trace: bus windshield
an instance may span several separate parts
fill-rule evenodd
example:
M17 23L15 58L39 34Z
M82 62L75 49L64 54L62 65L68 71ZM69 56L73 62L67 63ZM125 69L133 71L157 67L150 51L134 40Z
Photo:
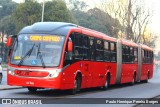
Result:
M59 65L61 57L62 49L65 37L64 36L52 35L48 35L36 34L38 35L32 34L22 34L20 35L19 35L14 45L13 51L11 57L11 64L19 65L19 66L23 65L28 66L36 66L51 67L55 67Z

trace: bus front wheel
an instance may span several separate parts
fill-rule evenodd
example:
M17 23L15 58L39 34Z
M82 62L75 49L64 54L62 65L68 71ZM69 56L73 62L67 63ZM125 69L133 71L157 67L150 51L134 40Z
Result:
M77 76L75 80L74 81L74 89L71 90L71 94L73 95L77 93L79 91L80 91L81 80L80 76Z
M28 86L28 91L32 93L36 92L37 90L37 88L29 87Z

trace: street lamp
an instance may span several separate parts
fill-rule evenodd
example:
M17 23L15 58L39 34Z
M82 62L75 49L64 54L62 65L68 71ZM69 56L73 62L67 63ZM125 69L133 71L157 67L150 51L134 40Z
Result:
M42 11L42 15L41 19L42 17L41 22L43 22L44 18L44 12L45 0L43 0Z

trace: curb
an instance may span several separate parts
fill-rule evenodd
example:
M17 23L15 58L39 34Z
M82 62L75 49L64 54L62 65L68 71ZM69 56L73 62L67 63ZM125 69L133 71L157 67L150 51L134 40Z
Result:
M26 88L24 87L13 87L12 86L8 87L0 88L0 90L10 90L17 89Z

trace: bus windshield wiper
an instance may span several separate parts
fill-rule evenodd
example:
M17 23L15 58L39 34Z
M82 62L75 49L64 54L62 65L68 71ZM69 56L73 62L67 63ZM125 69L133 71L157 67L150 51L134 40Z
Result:
M45 64L43 58L43 57L40 51L40 47L41 43L40 42L38 46L37 55L36 54L37 58L39 55L43 68L45 68Z
M35 45L35 42L30 50L29 48L29 50L20 61L18 64L19 67L23 62L26 57L31 55L32 52Z

